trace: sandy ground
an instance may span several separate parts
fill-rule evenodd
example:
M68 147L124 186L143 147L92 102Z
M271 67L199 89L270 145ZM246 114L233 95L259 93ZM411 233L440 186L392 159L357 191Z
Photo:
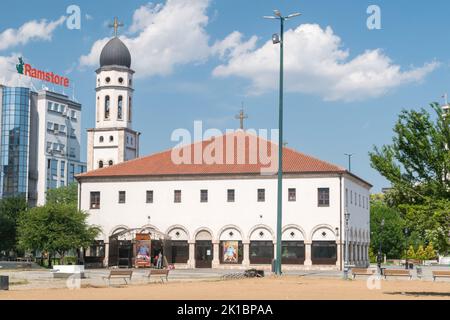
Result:
M39 300L54 299L61 300L98 299L102 300L109 299L115 300L134 299L156 300L160 299L187 300L200 300L204 299L219 300L239 300L248 299L260 300L271 299L278 300L343 299L359 300L370 299L441 299L450 300L450 282L434 282L399 280L382 280L380 289L369 289L365 279L350 281L345 281L338 279L314 279L295 276L286 276L281 278L273 277L268 277L260 279L248 279L221 281L182 282L170 282L165 284L155 283L144 285L137 285L105 287L91 287L72 290L66 289L45 289L9 291L0 291L0 299L27 299Z

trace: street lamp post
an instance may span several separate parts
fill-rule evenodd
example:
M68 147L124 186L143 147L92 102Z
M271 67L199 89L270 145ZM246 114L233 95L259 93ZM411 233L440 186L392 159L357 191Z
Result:
M282 173L283 163L282 159L283 153L283 72L284 66L283 62L284 54L284 22L289 19L299 16L301 13L294 13L283 17L279 10L274 10L275 16L265 16L266 19L276 19L280 21L280 35L274 34L272 37L273 44L280 44L280 68L279 91L279 140L278 147L279 151L278 158L278 181L277 204L277 218L276 251L275 272L277 275L281 275L281 260L282 239L281 235L282 231L282 179L283 171Z
M382 256L382 236L383 228L385 223L385 219L383 218L380 224L380 231L379 235L380 239L378 255L377 262L379 272L380 276L382 274L381 270Z
M407 239L408 235L408 231L409 232L408 228L406 228L404 229L405 237L405 269L408 269L408 237Z
M348 280L349 262L348 256L349 252L348 239L349 225L350 213L349 213L347 208L346 207L344 216L345 218L345 252L344 271L344 279L347 280Z

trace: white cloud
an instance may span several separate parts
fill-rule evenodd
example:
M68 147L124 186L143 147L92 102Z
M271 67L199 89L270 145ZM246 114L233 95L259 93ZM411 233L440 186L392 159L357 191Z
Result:
M129 32L136 35L131 37L125 36L120 37L132 52L132 68L136 70L136 77L145 77L171 74L176 67L182 65L190 63L200 63L207 60L211 51L208 45L209 38L205 28L208 22L206 11L210 0L169 0L163 5L146 4L135 11ZM89 54L80 57L80 66L97 66L102 48L109 38L105 38L95 42Z
M7 86L22 86L29 87L31 84L31 78L23 76L18 74L16 70L16 65L18 62L18 58L23 55L19 53L13 53L9 56L0 56L0 84Z
M352 101L381 96L390 90L404 84L421 81L440 64L436 62L428 63L421 67L404 71L379 49L373 50L368 50L352 59L348 50L343 50L341 40L330 27L323 29L317 24L303 24L296 28L288 30L285 34L285 87L287 91L319 95L326 100L334 101L339 100ZM277 74L279 66L279 46L275 45L268 41L258 48L253 36L248 42L242 42L242 34L234 33L220 43L216 43L215 49L222 57L227 56L226 61L214 69L213 75L217 77L226 77L233 76L242 77L250 80L251 84L248 90L248 94L259 94L277 88L278 84Z
M10 28L0 33L0 50L5 50L13 47L18 45L22 45L26 44L30 41L42 40L49 41L51 40L54 30L59 26L64 23L66 18L63 16L57 20L48 22L45 18L39 21L34 20L27 22L18 29L14 29Z

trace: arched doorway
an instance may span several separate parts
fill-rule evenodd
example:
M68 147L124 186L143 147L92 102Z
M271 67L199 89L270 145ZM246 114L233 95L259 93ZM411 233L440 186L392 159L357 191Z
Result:
M313 265L335 265L337 260L337 250L336 237L334 232L330 229L326 227L321 227L315 231L312 237L311 258Z
M202 230L196 234L195 243L195 268L212 268L213 252L212 236L210 232L206 230Z

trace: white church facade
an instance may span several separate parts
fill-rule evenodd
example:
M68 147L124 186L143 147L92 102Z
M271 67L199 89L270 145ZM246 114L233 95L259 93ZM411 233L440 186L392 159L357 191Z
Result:
M269 269L276 252L277 175L264 173L264 164L237 161L231 164L196 162L194 158L198 146L204 151L214 141L221 140L224 158L236 159L236 154L241 152L247 160L251 158L255 145L272 151L273 143L241 130L235 133L183 147L182 152L192 163L174 161L174 152L170 150L139 158L139 134L132 129L131 107L132 103L132 81L131 60L128 49L115 37L103 50L97 80L96 128L88 131L88 172L77 176L79 184L79 208L89 213L89 223L100 227L102 231L95 244L86 251L86 259L107 266L118 266L124 261L126 266L134 266L137 234L158 232L170 246L163 246L160 240L152 242L151 257L163 250L168 262L178 268L229 268L244 269L253 267ZM351 213L348 227L349 259L351 264L368 266L368 251L370 240L370 184L345 169L288 148L284 148L282 260L284 269L342 269L344 265L345 211Z

